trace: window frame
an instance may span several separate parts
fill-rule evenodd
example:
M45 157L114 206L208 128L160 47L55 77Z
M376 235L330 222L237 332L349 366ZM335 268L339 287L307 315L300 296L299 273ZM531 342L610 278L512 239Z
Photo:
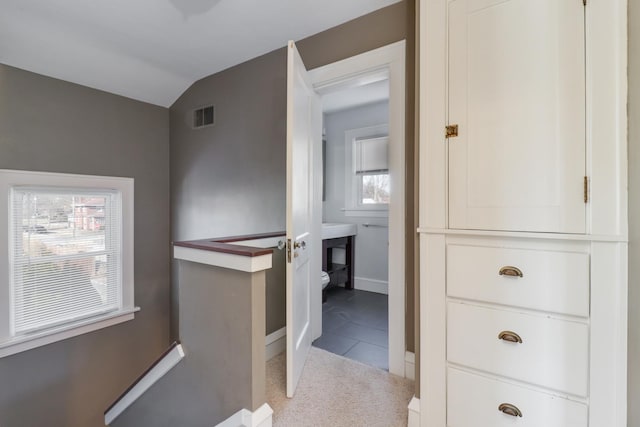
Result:
M345 131L345 205L344 212L345 216L380 217L389 217L389 204L385 203L363 204L361 199L362 189L362 174L356 174L356 161L355 156L356 144L355 140L372 139L382 137L389 137L389 128L388 124L382 124L374 126L354 129ZM390 169L387 173L391 179ZM388 144L392 143L389 138Z
M134 319L134 313L140 309L134 305L134 182L133 178L97 176L59 173L23 171L0 169L0 357L3 357L127 321ZM11 191L15 187L27 187L76 189L80 191L101 190L118 191L121 196L121 267L120 290L122 297L121 309L90 317L68 322L45 329L14 336L11 333L11 318L12 306L10 277L11 231L10 217Z

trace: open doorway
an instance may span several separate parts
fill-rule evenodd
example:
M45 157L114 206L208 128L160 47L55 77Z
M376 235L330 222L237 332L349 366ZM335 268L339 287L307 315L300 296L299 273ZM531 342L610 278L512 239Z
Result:
M323 285L322 336L314 341L314 346L384 370L389 370L388 287L388 239L389 235L388 212L391 191L388 158L389 83L388 76L381 74L378 79L364 84L358 84L325 94L322 98L323 112L323 219L322 268L326 275Z
M322 177L317 174L313 178L323 180L322 200L313 200L315 209L322 218L322 251L314 256L321 258L322 269L328 274L328 287L314 289L311 305L314 345L337 354L383 369L400 376L406 376L404 330L405 312L404 247L404 181L405 177L404 136L404 42L399 42L309 72L316 91L322 97L323 111L322 165L316 162L316 170L323 170Z

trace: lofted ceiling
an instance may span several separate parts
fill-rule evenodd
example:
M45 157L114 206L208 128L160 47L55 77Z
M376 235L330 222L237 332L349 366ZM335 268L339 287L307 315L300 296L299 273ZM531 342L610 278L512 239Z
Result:
M299 40L391 4L400 0L113 0L103 1L69 0L0 0L0 63L166 107L171 105L192 83L204 77L286 45L287 40Z

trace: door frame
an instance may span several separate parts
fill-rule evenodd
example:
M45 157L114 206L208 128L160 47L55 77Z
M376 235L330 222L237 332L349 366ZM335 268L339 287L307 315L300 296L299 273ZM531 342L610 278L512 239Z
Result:
M383 73L389 74L389 140L402 143L390 143L389 164L391 176L401 176L393 184L389 209L389 275L388 279L389 317L389 372L402 377L408 376L405 367L405 306L406 302L405 259L405 221L406 201L405 188L406 182L405 145L405 40L397 42L348 58L309 71L314 88L319 93L352 83L356 79L365 79ZM312 297L312 336L315 340L322 335L322 294L320 286L314 286ZM314 150L314 170L322 171L321 146ZM314 212L322 216L322 198L315 197L313 203ZM322 182L321 171L313 177L314 182Z

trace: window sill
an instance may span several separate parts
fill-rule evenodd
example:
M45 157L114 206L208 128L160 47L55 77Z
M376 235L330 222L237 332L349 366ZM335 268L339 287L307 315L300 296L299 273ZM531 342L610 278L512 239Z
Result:
M0 343L0 358L15 354L38 347L84 334L134 319L134 313L140 310L139 306L129 309L125 309L89 319L84 319L80 321L27 335L13 338Z
M383 208L375 208L369 209L363 208L359 208L341 209L345 216L350 217L371 217L380 218L378 217L386 218L390 215L387 207Z

